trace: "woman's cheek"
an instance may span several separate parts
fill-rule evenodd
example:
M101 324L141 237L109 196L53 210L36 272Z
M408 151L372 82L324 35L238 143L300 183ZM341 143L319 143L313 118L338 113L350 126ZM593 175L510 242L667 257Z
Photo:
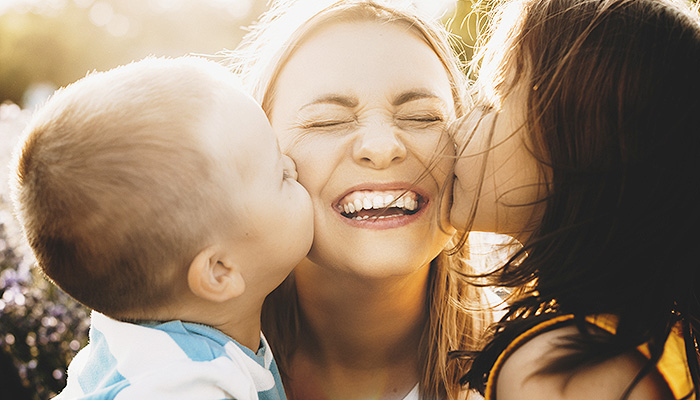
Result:
M430 176L432 176L438 186L443 185L452 174L452 166L454 162L454 146L452 141L443 129L436 129L425 131L412 135L409 141L409 148L411 149Z
M333 171L341 158L340 145L331 138L296 135L292 134L280 139L280 146L283 152L290 156L296 165L299 183L305 187L313 199L318 197L323 186L327 184Z

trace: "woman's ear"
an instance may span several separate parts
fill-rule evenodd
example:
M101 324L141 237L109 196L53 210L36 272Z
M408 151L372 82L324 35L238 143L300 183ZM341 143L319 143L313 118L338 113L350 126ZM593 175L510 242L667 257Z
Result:
M217 251L215 247L208 247L198 253L190 265L188 272L188 285L191 291L199 297L209 301L218 302L223 302L239 296L245 291L245 283L238 264L231 260L230 255Z

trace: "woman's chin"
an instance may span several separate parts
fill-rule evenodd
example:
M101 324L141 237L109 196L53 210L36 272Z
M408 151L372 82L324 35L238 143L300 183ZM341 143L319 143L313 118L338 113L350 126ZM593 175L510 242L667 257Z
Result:
M308 259L317 265L322 266L326 269L332 269L331 273L342 273L364 279L378 279L413 275L440 253L451 237L446 233L435 237L432 243L427 243L424 234L422 239L410 240L403 240L399 237L382 240L359 242L352 243L348 240L347 244L341 248L316 241L309 254Z

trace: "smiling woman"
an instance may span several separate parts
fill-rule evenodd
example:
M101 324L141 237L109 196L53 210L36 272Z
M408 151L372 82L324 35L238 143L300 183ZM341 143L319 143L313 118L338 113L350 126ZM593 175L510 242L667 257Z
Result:
M280 144L297 161L304 186L315 195L316 241L309 258L318 257L340 269L376 276L413 273L440 252L451 236L451 232L443 232L438 224L439 192L448 175L451 160L445 156L431 169L435 154L448 144L443 133L446 120L455 115L449 79L437 56L417 35L407 34L402 25L380 25L373 21L330 23L319 28L288 59L276 80L275 95L268 114L280 137ZM411 215L404 213L388 219L369 218L370 214L364 209L382 205L386 195L393 193L397 197L406 192L403 202L416 207ZM347 197L362 201L363 220L343 219L336 206ZM345 101L315 104L319 95L325 98L330 94ZM299 125L298 120L308 121L310 117L322 122L322 127Z
M370 1L344 1L310 10L277 1L268 14L264 15L234 56L238 72L242 74L267 113L279 139L281 148L296 161L300 181L310 193L314 208L314 242L308 257L298 265L293 273L267 300L263 317L264 330L278 359L289 399L436 399L465 397L456 380L465 365L447 363L448 352L461 346L471 347L482 317L465 311L468 305L476 306L481 298L474 287L463 283L453 275L452 269L466 271L463 258L442 253L454 235L446 216L448 196L443 193L451 175L453 145L445 133L447 122L462 114L463 76L442 27L426 22L411 9Z

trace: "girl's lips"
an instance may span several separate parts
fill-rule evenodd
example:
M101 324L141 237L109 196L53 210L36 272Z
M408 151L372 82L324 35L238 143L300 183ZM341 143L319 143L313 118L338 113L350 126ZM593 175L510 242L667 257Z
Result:
M390 229L407 225L420 217L428 207L429 201L427 196L421 194L419 189L410 184L402 183L394 183L392 184L366 184L353 187L337 200L332 207L341 218L345 222L352 226L370 229Z

